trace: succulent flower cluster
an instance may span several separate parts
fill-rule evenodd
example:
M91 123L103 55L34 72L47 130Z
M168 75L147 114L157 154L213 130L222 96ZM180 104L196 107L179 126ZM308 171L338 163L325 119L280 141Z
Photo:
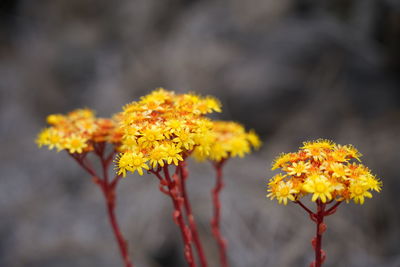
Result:
M194 94L179 94L161 89L159 89L143 97L138 101L126 105L118 116L120 121L120 126L123 133L121 152L116 161L119 174L125 176L127 171L132 172L137 171L141 176L144 170L155 169L162 167L166 164L171 164L178 165L179 161L183 161L186 155L195 148L208 155L210 148L210 137L212 126L212 121L204 116L205 115L214 111L221 112L221 105L214 97L201 97Z
M241 124L230 121L213 121L213 123L210 135L208 139L210 146L208 153L203 153L204 151L197 148L194 150L193 155L197 160L202 161L208 159L217 162L232 157L244 157L244 155L250 153L252 147L257 149L261 146L261 142L257 134L252 130L246 132L245 128Z
M371 191L381 192L382 182L372 174L368 168L359 162L361 155L356 148L350 145L341 146L328 140L319 139L318 141L305 142L298 152L292 153L282 154L276 158L271 169L274 170L280 168L285 172L280 173L271 178L268 184L268 197L272 199L276 199L281 203L287 204L288 200L297 201L308 194L312 194L311 200L315 202L319 199L323 203L327 203L335 200L348 202L352 199L355 203L363 204L365 199L373 197Z
M77 109L65 115L59 114L52 114L47 117L47 123L51 125L51 126L42 130L39 134L36 140L39 147L46 146L50 149L56 149L57 151L66 150L70 153L84 153L93 150L93 144L95 143L108 142L117 145L121 139L121 134L118 130L116 119L96 118L93 111L89 109Z

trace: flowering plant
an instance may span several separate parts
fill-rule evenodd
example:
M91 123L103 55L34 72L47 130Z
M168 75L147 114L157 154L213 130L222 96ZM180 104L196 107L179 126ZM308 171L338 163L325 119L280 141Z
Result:
M108 216L115 237L119 246L120 251L126 267L133 266L129 256L127 243L123 237L121 232L115 215L116 195L116 187L122 175L115 175L113 179L110 179L108 171L114 157L119 148L122 136L118 128L118 124L116 119L96 118L93 111L86 109L79 109L71 112L66 115L54 114L48 116L47 121L51 126L41 131L36 140L39 147L46 146L51 150L65 151L87 172L92 176L93 182L99 186L103 194L106 201ZM101 163L101 172L96 171L88 156L90 154L94 154Z
M86 109L76 110L65 115L55 114L48 116L47 121L51 126L40 132L37 139L39 147L46 146L50 149L65 150L82 167L93 177L93 181L99 186L105 196L109 218L126 267L133 266L129 257L127 244L120 231L115 215L116 187L121 178L130 173L137 172L140 176L146 171L155 175L159 180L159 190L171 198L173 205L173 219L180 229L184 245L184 255L189 266L196 266L192 246L196 249L201 266L207 266L207 262L199 236L186 187L186 182L188 174L186 159L192 155L199 159L210 159L218 166L219 174L223 163L227 158L237 156L242 157L251 150L251 146L257 147L261 144L256 134L252 131L247 133L241 125L231 122L216 122L204 116L214 111L221 112L221 106L218 100L212 97L203 97L193 94L178 94L162 89L158 89L136 101L130 103L124 106L122 112L118 113L109 119L95 117L93 111ZM222 238L219 233L219 213L220 205L217 191L213 196L218 200L214 200L216 217L213 222L214 234L220 242ZM97 156L101 164L101 175L98 174L87 156L92 153ZM112 160L116 166L116 174L113 179L109 179L108 172ZM217 182L218 192L222 186L221 182ZM224 266L227 266L226 256L224 256Z
M321 249L322 235L326 229L324 222L324 217L331 215L336 212L337 208L343 201L348 203L351 199L357 204L363 204L366 198L372 198L372 191L380 192L382 187L382 182L365 166L359 163L361 155L356 148L350 145L341 146L328 140L319 139L315 141L305 142L298 152L282 154L276 158L272 166L272 170L280 168L284 171L276 175L268 181L268 197L271 199L277 199L279 203L287 204L289 200L301 206L310 216L317 226L316 237L312 240L312 244L315 251L315 260L310 266L320 267L324 261L326 256L325 252ZM317 211L313 212L301 202L301 199L308 195L312 195L311 200L317 204Z

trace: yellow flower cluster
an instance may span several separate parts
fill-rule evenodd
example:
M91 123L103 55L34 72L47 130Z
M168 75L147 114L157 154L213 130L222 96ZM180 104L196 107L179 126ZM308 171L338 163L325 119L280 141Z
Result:
M354 146L348 145L343 146L334 143L328 140L318 139L320 140L309 142L305 142L298 152L292 153L282 154L276 158L271 169L274 170L280 168L284 171L284 174L280 173L271 178L268 184L268 197L272 199L276 198L281 203L287 204L288 200L295 201L308 194L312 194L311 200L315 202L319 199L323 203L329 202L335 200L348 202L352 199L355 203L363 204L365 199L373 197L370 191L381 192L382 182L373 175L367 167L359 163L354 162L354 158L360 162L361 155Z
M51 126L42 130L37 137L36 142L39 147L46 146L50 149L56 149L57 151L66 150L70 153L84 153L93 150L93 143L109 142L117 145L121 139L121 135L118 131L116 121L112 119L100 118L96 118L93 112L89 109L77 109L65 115L59 114L52 114L47 117L47 123L51 125Z
M204 150L198 148L202 147L196 147L193 153L193 156L200 161L208 159L218 162L224 159L237 156L242 157L246 154L250 153L252 147L257 149L261 146L261 142L257 134L253 130L246 132L245 128L239 123L228 121L213 121L212 130L207 141L209 142L209 153L204 153Z
M143 170L156 169L162 167L166 164L173 164L178 165L179 161L183 161L185 157L195 148L206 154L210 152L210 141L211 131L213 123L207 118L204 115L214 111L219 112L221 111L220 103L214 98L210 97L203 97L193 94L179 94L161 89L157 89L148 95L141 97L140 101L130 103L126 105L121 113L117 115L120 121L120 128L123 133L122 144L120 148L121 152L116 160L118 173L125 176L127 172L137 172L142 176Z

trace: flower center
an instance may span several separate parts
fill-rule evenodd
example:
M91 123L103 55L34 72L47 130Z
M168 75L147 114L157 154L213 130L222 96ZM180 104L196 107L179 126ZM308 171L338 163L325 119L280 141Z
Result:
M357 195L362 195L364 190L363 190L361 186L357 186L356 188L355 186L354 193Z
M322 183L317 183L315 186L315 191L319 193L322 193L326 191L326 186Z
M75 139L71 141L71 147L77 148L81 146L81 144L80 140Z
M142 161L139 159L134 159L133 162L134 165L137 166L141 165Z
M280 192L282 196L286 196L289 195L289 191L290 191L288 187L283 187L280 191Z

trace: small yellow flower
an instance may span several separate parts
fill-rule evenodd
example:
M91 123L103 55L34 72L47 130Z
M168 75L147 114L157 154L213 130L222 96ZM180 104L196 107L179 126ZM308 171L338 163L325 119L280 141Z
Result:
M329 140L323 139L319 139L315 141L305 142L303 142L303 146L301 148L305 150L312 149L316 149L321 150L328 149L328 150L333 148L334 146L333 142Z
M130 153L122 153L120 154L119 154L115 162L117 163L118 171L118 175L122 175L124 177L126 176L126 172L129 171L130 167L130 163L132 162L133 158L132 154Z
M280 174L278 174L276 175L270 179L270 181L268 183L268 187L272 187L276 185L286 177L287 176Z
M294 201L295 199L293 194L297 193L297 189L296 191L293 187L293 183L290 181L286 182L282 181L280 181L277 186L275 190L275 195L274 195L277 199L280 205L283 202L284 205L287 205L288 201L289 200Z
M154 126L151 127L146 129L145 128L142 132L142 136L138 139L138 144L142 145L144 148L157 146L161 140L165 139L165 137L162 132L162 129L158 127Z
M203 100L198 101L193 110L195 114L205 114L210 113L214 111L219 112L221 112L221 105L218 100L214 98L209 96Z
M65 121L65 116L64 116L60 114L52 114L46 117L48 118L46 120L48 124L52 125L56 125L60 123L61 122Z
M348 160L348 152L346 147L339 145L337 145L334 149L330 154L330 155L335 161L340 162L347 162Z
M175 132L176 137L172 140L175 142L176 142L178 147L181 147L186 149L187 150L191 150L195 144L194 140L193 139L193 135L190 131L190 130L186 128L187 129L182 129L179 131Z
M310 163L306 163L302 161L297 162L299 163L294 162L291 166L291 167L286 168L288 169L288 174L291 175L296 176L300 176L303 174L307 173L307 171L310 167Z
M348 145L344 147L347 151L347 156L350 158L354 158L358 160L359 162L361 161L360 158L362 155L355 147L351 145Z
M291 157L290 154L281 153L273 162L272 168L270 169L274 170L280 168L282 168L286 163L290 162Z
M149 160L148 159L144 157L143 153L139 152L140 153L130 152L126 152L121 155L117 161L118 169L118 174L120 175L122 174L125 178L126 174L126 170L127 171L134 173L136 171L140 174L138 175L143 175L143 169L148 170L149 170L149 166L145 163Z
M44 145L48 145L49 141L50 130L51 129L47 128L43 130L38 134L36 141L36 142L39 148L43 146Z
M365 200L365 197L370 198L372 198L372 194L368 191L368 185L364 182L360 181L356 181L351 183L349 188L350 196L354 201L357 204L363 204Z
M179 154L183 151L178 147L172 144L165 146L165 150L167 154L167 155L166 159L168 164L171 164L172 162L177 166L179 162L179 161L183 161L183 158L181 154Z
M88 146L87 143L87 139L77 135L73 135L65 139L65 141L64 148L68 150L70 154L77 153L83 153L83 150Z
M172 119L167 121L166 120L165 126L166 124L166 131L168 134L172 134L176 132L182 131L185 127L186 129L185 121L182 119Z
M332 194L331 194L334 189L332 185L328 179L324 176L320 175L314 175L307 177L304 184L303 185L303 189L309 193L313 193L312 200L313 201L315 202L318 198L324 203L328 200L332 200Z
M153 168L154 170L159 164L162 168L164 165L164 160L168 160L168 154L166 151L165 146L161 145L156 147L150 152L149 156L150 164Z
M231 149L231 151L230 152L232 157L238 156L242 158L246 154L250 152L250 146L248 142L245 139L238 137L233 139L229 141Z
M341 163L333 163L329 165L329 170L332 171L332 176L334 177L346 179L349 174L350 171L347 166L346 166Z
M382 188L382 181L381 181L373 175L372 174L368 174L368 175L361 177L363 178L362 181L364 181L368 188L368 189L373 190L377 192L380 192Z
M250 143L255 149L259 149L261 147L262 143L259 137L252 128L247 134L247 139Z
M215 143L212 147L210 153L210 158L215 161L220 161L225 158L227 158L229 157L228 150L224 144L222 143Z

